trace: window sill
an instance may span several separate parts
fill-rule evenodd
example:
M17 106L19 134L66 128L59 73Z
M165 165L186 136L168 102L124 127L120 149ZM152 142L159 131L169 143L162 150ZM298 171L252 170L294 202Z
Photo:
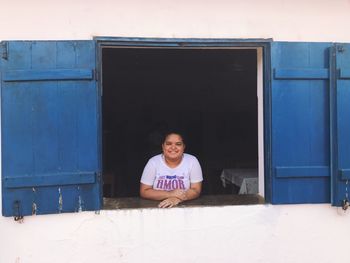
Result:
M260 204L264 204L265 202L264 198L258 195L205 195L193 200L184 202L176 207L197 207L220 206L246 205ZM146 200L138 197L127 197L125 198L104 198L104 202L103 207L104 210L127 209L154 208L158 208L159 201Z

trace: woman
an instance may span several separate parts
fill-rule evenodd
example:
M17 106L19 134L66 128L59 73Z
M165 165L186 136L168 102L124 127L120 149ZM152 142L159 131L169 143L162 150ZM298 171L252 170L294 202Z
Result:
M158 206L161 208L169 208L175 206L181 202L187 200L195 199L200 195L203 177L201 168L197 158L189 154L184 153L185 145L182 137L179 133L171 132L166 135L162 144L162 149L163 153L152 157L145 166L141 179L140 188L140 195L142 198L161 201Z

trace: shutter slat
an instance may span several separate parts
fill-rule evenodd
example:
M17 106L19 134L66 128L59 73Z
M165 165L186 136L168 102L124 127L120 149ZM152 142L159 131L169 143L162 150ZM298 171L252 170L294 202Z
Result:
M80 185L81 184L91 184L95 183L96 176L96 172L80 172L78 173L65 173L43 174L26 176L4 177L4 187L7 188L35 187L42 186L51 186L55 185L58 186L76 184Z
M274 78L277 79L297 79L301 80L316 79L328 79L329 77L329 70L327 69L313 69L304 68L300 69L274 69Z
M310 177L329 177L330 175L330 167L326 166L316 166L312 167L306 166L304 167L276 167L275 169L276 177L279 178L298 178L305 177L303 178Z
M26 81L37 81L60 80L93 80L93 69L53 69L51 70L20 70L4 71L3 76L3 82Z
M339 74L339 78L342 79L350 79L350 69L340 69L339 72L340 72Z

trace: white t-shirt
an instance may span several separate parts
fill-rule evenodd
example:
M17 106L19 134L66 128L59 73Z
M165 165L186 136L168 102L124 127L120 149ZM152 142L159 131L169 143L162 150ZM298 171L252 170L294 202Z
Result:
M152 185L154 190L161 190L170 191L176 189L181 189L188 190L190 187L190 183L194 183L201 182L203 179L201 167L196 157L192 155L184 153L183 158L181 162L178 166L174 168L170 168L165 162L164 158L162 154L157 155L151 158L146 165L143 172L141 179L141 183L148 185Z

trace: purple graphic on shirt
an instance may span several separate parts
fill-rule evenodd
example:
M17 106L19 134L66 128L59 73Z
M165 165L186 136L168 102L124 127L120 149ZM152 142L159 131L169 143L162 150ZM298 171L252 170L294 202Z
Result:
M164 190L169 191L177 189L185 189L184 180L183 182L184 177L182 175L181 177L179 176L173 175L175 176L163 176L159 177L157 183L156 188Z

